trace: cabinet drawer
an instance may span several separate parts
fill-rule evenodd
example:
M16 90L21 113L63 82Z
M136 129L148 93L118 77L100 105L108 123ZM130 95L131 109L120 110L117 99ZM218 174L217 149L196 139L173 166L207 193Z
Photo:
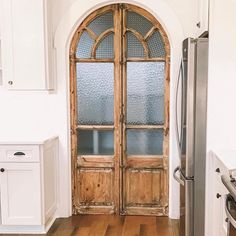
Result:
M33 145L3 145L5 146L0 146L0 162L39 162L39 146Z

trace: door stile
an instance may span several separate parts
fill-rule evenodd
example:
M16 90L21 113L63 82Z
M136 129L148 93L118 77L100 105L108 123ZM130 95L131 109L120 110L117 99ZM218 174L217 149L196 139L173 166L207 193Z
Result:
M76 176L77 170L77 131L76 132L77 124L77 114L76 109L77 105L76 96L77 98L76 83L76 70L75 53L71 53L70 58L70 70L71 74L70 78L71 78L70 86L71 102L70 101L71 107L70 106L71 115L70 113L71 121L71 153L72 177L71 187L72 189L72 199L73 213L74 215L76 210L75 208L77 196L77 186L76 182L77 180Z
M169 157L168 159L169 153L169 101L170 91L169 87L170 77L169 73L170 69L170 56L169 47L167 43L165 42L166 47L166 51L165 70L165 96L164 100L165 106L165 116L164 133L163 152L163 167L164 171L163 196L163 205L166 209L165 215L166 214L168 214L168 205L169 187L169 183L168 185L169 179L168 175L169 171Z
M115 204L116 208L115 212L119 212L120 210L121 195L120 186L122 185L122 181L120 179L121 174L120 171L120 161L122 154L122 147L121 143L122 137L122 133L121 131L122 127L120 124L120 116L122 108L122 98L121 100L122 75L121 54L121 26L120 22L121 16L121 11L118 4L116 6L115 4L114 17L114 56L115 54L114 61L114 81L114 118L114 143L115 151L114 156L115 178L114 184L115 184L114 195L115 193Z
M122 192L122 209L121 214L124 215L126 214L125 209L126 190L125 185L126 181L125 177L126 159L126 134L127 110L127 64L126 60L127 56L127 52L126 25L127 25L126 18L126 5L122 4L121 3L120 7L122 11L122 62L121 60L122 68L122 115L121 123L122 129L122 149L121 168L122 184L121 188Z

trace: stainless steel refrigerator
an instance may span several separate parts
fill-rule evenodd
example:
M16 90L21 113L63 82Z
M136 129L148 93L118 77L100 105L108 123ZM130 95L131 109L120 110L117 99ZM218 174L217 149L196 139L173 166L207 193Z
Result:
M180 236L204 236L205 222L205 198L206 154L206 128L207 94L208 60L208 38L198 38L196 39L188 38L183 41L183 58L182 60L176 93L176 132L179 148L180 166L175 169L174 174L175 179L180 183L180 202L181 207L180 212L180 229L181 231Z

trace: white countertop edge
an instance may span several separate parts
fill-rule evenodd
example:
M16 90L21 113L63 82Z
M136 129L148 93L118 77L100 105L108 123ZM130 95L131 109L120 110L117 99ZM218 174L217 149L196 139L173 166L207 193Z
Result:
M217 156L218 159L224 164L227 169L232 171L236 170L236 148L234 149L223 149L211 151L210 152Z
M23 140L17 139L19 140L15 139L12 139L0 140L0 145L42 145L53 140L58 139L58 136L56 135L53 136L45 138L41 138L27 139L24 138Z

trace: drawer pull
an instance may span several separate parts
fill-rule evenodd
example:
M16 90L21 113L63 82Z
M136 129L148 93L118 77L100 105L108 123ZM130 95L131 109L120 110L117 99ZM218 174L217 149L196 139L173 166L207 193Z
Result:
M1 168L0 171L3 172L6 170L3 168Z
M215 172L220 173L220 168L217 168L215 171Z
M15 155L13 156L24 156L26 154L22 152L17 152L13 154Z
M220 196L221 198L221 194L217 193L216 196L219 200Z

